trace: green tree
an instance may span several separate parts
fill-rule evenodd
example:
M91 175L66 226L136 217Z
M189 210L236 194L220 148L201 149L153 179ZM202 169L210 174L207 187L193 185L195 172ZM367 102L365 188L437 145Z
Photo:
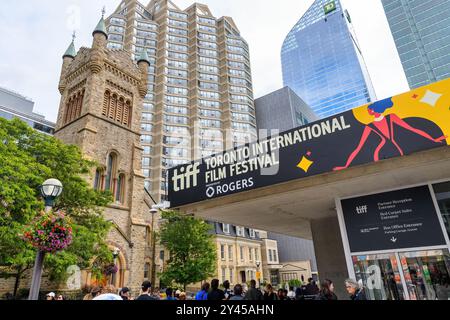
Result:
M162 216L166 221L162 226L159 234L161 243L170 253L170 257L166 269L161 275L161 280L167 284L181 284L185 289L188 284L196 283L206 279L214 275L216 270L216 248L213 240L213 236L210 232L211 226L205 222L194 217L181 215L180 213L172 211L163 212Z
M106 244L105 239L111 225L102 217L103 208L113 200L111 194L94 190L85 180L95 163L84 159L80 151L76 146L66 145L53 137L35 131L21 121L16 119L10 121L0 118L0 278L16 277L15 296L23 274L33 266L36 253L34 249L22 239L24 227L37 216L44 206L38 187L48 178L57 178L63 183L64 191L55 204L55 210L62 210L73 220L73 243L67 250L46 256L45 270L52 281L62 281L67 277L66 270L68 266L77 264L81 269L91 267L94 259L107 263L112 261L112 255ZM92 269L93 273L99 275L101 267Z

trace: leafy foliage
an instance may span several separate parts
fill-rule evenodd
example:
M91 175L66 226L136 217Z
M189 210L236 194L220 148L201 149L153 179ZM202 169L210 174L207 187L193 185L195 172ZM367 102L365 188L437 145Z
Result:
M193 217L185 216L173 211L164 212L162 216L166 221L161 228L160 235L161 242L170 253L170 258L166 269L161 275L161 280L167 284L181 284L185 288L188 284L200 282L214 275L216 268L215 264L216 260L216 248L213 240L213 236L210 233L211 226L203 221Z
M32 246L21 238L24 232L24 228L43 210L44 205L39 192L39 187L47 178L57 178L63 183L64 191L55 204L55 211L63 211L71 218L73 230L73 240L71 246L66 250L46 256L45 267L52 280L60 281L65 279L67 267L76 263L80 268L90 267L94 258L107 262L112 261L112 255L104 240L111 224L104 220L101 209L113 200L111 194L93 190L85 180L91 169L96 164L83 158L79 149L75 146L66 145L53 137L35 131L21 121L16 119L9 121L0 118L0 269L0 277L20 276L23 272L33 266L36 252Z

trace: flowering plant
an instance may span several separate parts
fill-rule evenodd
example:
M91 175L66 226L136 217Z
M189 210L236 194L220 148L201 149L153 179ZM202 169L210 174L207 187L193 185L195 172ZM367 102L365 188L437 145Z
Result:
M118 272L118 267L114 264L110 264L105 267L104 272L107 276L108 275L114 274Z
M53 213L53 212L46 213L42 212L38 218L30 225L24 234L24 239L32 244L32 246L43 252L54 253L66 249L72 242L72 229L70 221L62 212Z

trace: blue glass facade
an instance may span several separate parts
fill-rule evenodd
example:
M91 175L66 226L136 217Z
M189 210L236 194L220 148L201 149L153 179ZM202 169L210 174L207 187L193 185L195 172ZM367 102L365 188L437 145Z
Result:
M450 0L382 0L385 11L399 54L409 84L412 89L450 77Z
M340 1L316 0L290 32L284 42L281 53L284 85L293 89L314 111L321 118L326 117L363 105L376 99L374 91L360 50L351 26L351 19L348 13L342 9Z

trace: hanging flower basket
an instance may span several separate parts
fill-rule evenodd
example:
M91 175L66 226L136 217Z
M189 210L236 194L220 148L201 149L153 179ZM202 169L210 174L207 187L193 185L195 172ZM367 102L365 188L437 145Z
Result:
M66 249L72 242L72 229L70 221L62 212L53 213L52 211L48 213L42 213L29 227L24 234L24 239L29 242L32 246L41 251L49 253L54 253Z
M104 273L108 276L114 274L116 274L118 272L118 268L115 264L111 264L107 266L106 266L104 270Z

